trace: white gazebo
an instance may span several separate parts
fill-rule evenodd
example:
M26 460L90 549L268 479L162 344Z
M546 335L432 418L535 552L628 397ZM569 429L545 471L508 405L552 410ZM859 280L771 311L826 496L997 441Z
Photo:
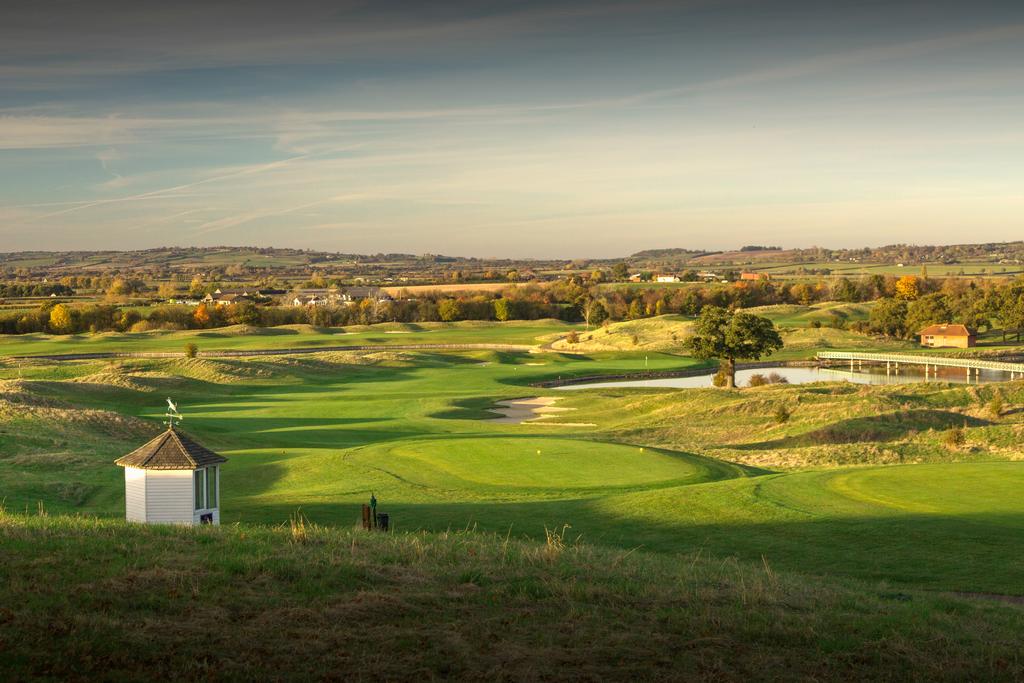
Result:
M209 450L179 431L171 420L166 431L139 448L115 461L125 472L126 520L145 523L196 524L219 524L220 467L227 459Z

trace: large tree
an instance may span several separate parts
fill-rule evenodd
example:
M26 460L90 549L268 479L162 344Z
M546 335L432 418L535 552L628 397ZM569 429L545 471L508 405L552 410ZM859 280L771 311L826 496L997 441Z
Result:
M720 370L726 376L726 388L735 388L735 360L755 360L783 347L783 342L770 319L743 312L734 312L715 306L705 306L695 324L694 333L685 343L686 347L695 357L703 359L719 359Z
M892 298L880 298L871 309L869 317L869 324L872 331L891 337L905 337L907 332L906 322L907 314L907 305L905 301Z
M56 334L68 334L74 331L74 322L71 309L64 304L57 304L51 309L49 317L49 325L52 331Z
M934 293L922 297L907 304L906 313L905 334L912 339L924 328L932 324L940 324L952 322L952 315L946 303L946 297L940 293Z

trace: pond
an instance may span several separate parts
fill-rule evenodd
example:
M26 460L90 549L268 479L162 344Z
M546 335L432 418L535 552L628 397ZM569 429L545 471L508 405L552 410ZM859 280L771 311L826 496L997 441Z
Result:
M861 369L852 371L844 367L793 367L781 366L736 370L736 384L741 387L748 386L751 375L760 374L765 376L774 373L784 378L791 384L800 384L827 381L847 381L860 384L901 384L923 382L977 384L1010 380L1008 372L982 370L979 377L968 378L965 369L940 366L937 377L933 374L925 375L923 367L905 366L900 368L899 374L887 374L884 366L865 366ZM598 388L704 388L713 386L711 374L697 376L640 380L626 380L584 383L554 387L559 390L570 390Z

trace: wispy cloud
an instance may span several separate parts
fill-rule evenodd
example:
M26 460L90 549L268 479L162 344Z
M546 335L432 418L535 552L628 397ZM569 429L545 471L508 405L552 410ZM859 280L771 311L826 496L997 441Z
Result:
M945 191L944 212L975 228L974 215L995 232L1006 222L980 206L988 195L1007 208L1006 189L1024 183L1019 160L1022 148L1024 8L982 0L968 6L910 0L887 3L734 0L622 2L616 0L490 3L337 2L248 3L244 10L225 2L142 3L120 0L101 16L87 3L67 5L61 13L26 5L4 14L0 36L0 206L6 245L73 244L92 246L148 245L174 240L338 246L432 251L450 243L504 253L539 253L550 244L594 244L609 251L694 235L756 234L764 225L812 227L823 205L868 219L890 209L906 225L911 212Z
M266 172L284 167L310 157L308 154L268 163L249 166L232 172L213 176L187 183L123 197L96 200L78 204L62 210L48 213L37 216L34 220L42 220L65 215L86 209L107 205L128 202L134 202L158 198L166 198L172 196L189 196L181 192L204 185Z
M281 216L301 211L310 208L327 204L358 201L370 198L367 194L343 194L320 199L289 207L257 210L228 216L200 224L196 230L197 235L204 235L232 228L262 219Z

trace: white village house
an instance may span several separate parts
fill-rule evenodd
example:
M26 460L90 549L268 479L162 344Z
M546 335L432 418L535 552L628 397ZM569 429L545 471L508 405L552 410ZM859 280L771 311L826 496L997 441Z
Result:
M347 287L344 291L335 288L305 289L297 290L291 301L292 306L323 306L340 304L345 305L352 305L366 299L374 300L379 302L392 300L391 296L378 287L362 286Z
M178 430L172 422L167 430L141 447L114 462L125 470L126 520L144 523L197 524L220 524L220 467L227 459L199 444Z

